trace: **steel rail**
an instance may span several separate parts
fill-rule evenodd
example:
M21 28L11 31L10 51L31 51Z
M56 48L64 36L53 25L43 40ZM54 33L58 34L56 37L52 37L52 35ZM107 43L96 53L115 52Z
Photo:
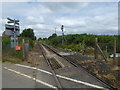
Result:
M43 45L53 51L54 53L63 58L76 67L80 68L80 69L92 77L98 81L111 90L115 90L115 88L114 88L107 83L103 81L91 73L86 69L81 66L81 65L74 62L59 54L54 50L50 47L49 46L42 43L42 45Z
M52 74L54 78L57 85L57 90L63 90L62 86L56 75L56 74L50 62L47 58L45 54L41 44L39 42L38 45L40 49L42 52L42 54L46 61L49 67L52 72Z

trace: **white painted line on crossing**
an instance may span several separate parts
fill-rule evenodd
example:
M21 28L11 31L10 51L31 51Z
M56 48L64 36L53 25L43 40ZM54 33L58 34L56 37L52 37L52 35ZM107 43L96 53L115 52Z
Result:
M6 68L8 67L3 67L6 69L10 71L18 74L26 77L31 79L36 80L36 82L40 83L51 88L57 89L55 88L58 88L54 86L40 80L34 78L23 73L10 69Z
M95 88L99 88L104 89L104 87L99 86L95 85L85 82L77 80L63 76L59 75L55 75L58 77L71 81L78 83L83 84L87 86L89 86Z
M77 83L83 84L87 86L88 86L95 88L99 88L104 89L106 88L96 85L86 82L85 82L78 80L67 77L60 75L56 75L57 77L71 81ZM37 68L24 65L19 64L15 64L15 65L28 68L35 69L36 69L44 73L46 73L50 75L52 75L52 73L48 71L41 69Z
M35 69L41 72L46 73L50 75L51 75L53 74L45 70L34 67L22 65L20 64L15 64L15 65L28 68L33 69Z

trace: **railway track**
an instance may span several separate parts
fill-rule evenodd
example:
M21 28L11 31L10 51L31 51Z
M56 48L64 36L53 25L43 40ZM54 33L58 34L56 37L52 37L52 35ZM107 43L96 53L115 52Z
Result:
M61 68L61 66L56 62L57 61L53 59L55 58L50 58L48 59L46 55L45 50L44 50L42 45L39 43L37 43L42 54L45 59L45 60L49 67L55 80L57 88L55 89L58 90L63 90L62 86L57 76L56 75L55 71L53 70L56 69Z
M29 61L34 62L29 64L26 62L23 64L16 64L11 66L11 65L6 64L5 68L6 67L8 67L8 70L20 75L21 75L30 79L36 80L35 81L35 88L40 88L44 87L44 88L60 90L65 90L70 88L73 90L90 90L88 89L95 90L114 90L114 89L100 80L96 78L92 75L81 68L83 67L78 66L77 62L72 61L71 59L67 59L64 57L58 54L55 50L50 47L39 42L35 42L35 48L32 49L34 49L31 53L32 56L30 57L33 58ZM39 64L39 65L36 64L40 63ZM62 65L63 63L64 67Z
M99 82L103 84L105 86L110 90L116 90L111 86L109 85L105 82L101 80L87 70L85 69L78 63L77 62L76 60L69 59L64 56L63 56L59 54L53 49L47 45L43 44L42 45L48 49L50 50L48 51L51 51L58 55L59 56L63 58L73 65L78 68L80 68L80 70L84 71L84 72L95 79ZM51 67L52 67L52 66L51 65Z

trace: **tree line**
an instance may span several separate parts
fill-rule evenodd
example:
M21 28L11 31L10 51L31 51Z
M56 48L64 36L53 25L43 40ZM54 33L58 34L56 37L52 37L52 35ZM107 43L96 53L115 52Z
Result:
M54 33L54 35L53 33L50 37L41 39L42 38L37 39L40 40L50 45L57 47L63 48L70 49L74 51L82 52L85 48L89 47L94 48L95 46L95 38L98 38L98 43L103 50L105 51L107 49L108 52L111 53L113 52L114 44L114 39L116 39L117 45L116 44L117 48L117 52L120 52L120 49L119 44L120 46L119 42L119 38L118 40L119 36L117 35L102 35L86 34L87 33L81 34L74 34L64 35L64 43L62 46L62 36L56 36L58 35Z

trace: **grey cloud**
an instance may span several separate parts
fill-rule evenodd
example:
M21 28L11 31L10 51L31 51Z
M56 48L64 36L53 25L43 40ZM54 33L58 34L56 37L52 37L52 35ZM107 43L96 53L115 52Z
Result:
M89 4L86 2L79 2L81 3L75 2L70 3L72 2L52 2L50 3L44 3L44 5L53 11L61 11L63 9L71 9L69 10L79 8L81 8L79 7L83 8L87 6Z
M115 8L113 9L112 9L114 5L110 7L106 6L102 6L98 4L99 5L95 7L97 8L91 9L91 4L87 3L67 3L53 3L55 2L49 3L44 3L41 2L37 3L5 3L4 6L4 10L3 14L5 19L8 16L20 19L21 30L25 29L23 28L32 27L35 31L35 33L37 37L49 37L53 32L54 34L54 29L56 26L57 30L57 34L60 35L61 35L61 30L60 28L63 23L65 27L65 30L64 28L65 34L87 33L93 33L100 34L100 33L104 34L104 33L108 34L112 34L117 32L117 16ZM109 10L110 8L111 10L111 11ZM15 12L17 13L14 13Z

